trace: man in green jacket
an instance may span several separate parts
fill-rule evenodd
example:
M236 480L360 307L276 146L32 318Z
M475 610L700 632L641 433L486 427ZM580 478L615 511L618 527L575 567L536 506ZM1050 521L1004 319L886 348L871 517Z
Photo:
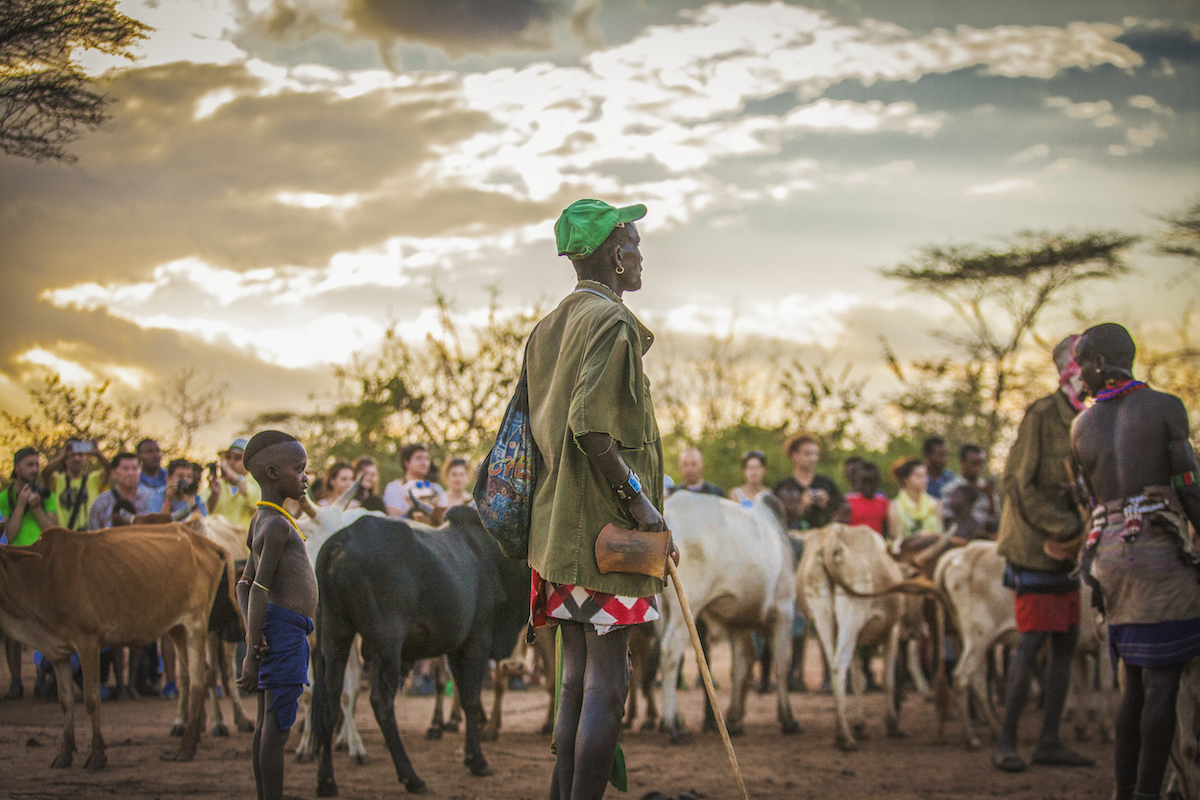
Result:
M647 213L644 205L616 208L599 200L579 200L564 211L555 225L558 253L570 257L579 280L576 288L531 333L526 354L531 430L543 463L534 495L528 558L533 571L532 615L535 626L557 622L562 634L562 682L554 738L557 757L549 797L562 800L603 797L613 763L629 680L627 657L629 626L659 618L656 595L664 588L659 578L627 573L600 574L595 554L597 536L607 524L643 531L662 531L662 449L642 359L654 337L623 303L622 293L642 288L642 259L635 221Z
M1007 559L1005 583L1015 589L1016 624L1020 637L1009 667L1004 722L992 759L995 767L1008 772L1025 771L1026 763L1016 752L1018 722L1024 709L1038 652L1049 639L1050 653L1044 688L1045 704L1042 730L1031 760L1036 764L1092 766L1095 760L1067 748L1059 739L1059 726L1069 686L1072 657L1079 637L1080 593L1079 579L1071 577L1078 548L1067 543L1082 542L1083 522L1076 509L1066 464L1070 456L1070 425L1083 406L1080 398L1085 390L1073 355L1074 337L1068 337L1055 348L1054 361L1060 377L1060 390L1038 400L1027 409L1007 461L1004 476L1005 503L998 532L998 552Z

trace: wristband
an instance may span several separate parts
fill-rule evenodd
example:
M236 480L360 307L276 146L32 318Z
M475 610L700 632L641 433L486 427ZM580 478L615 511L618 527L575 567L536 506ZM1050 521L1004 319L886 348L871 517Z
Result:
M628 503L638 496L642 491L642 485L636 473L630 470L626 480L620 484L612 487L620 499Z
M1172 476L1172 482L1174 487L1179 489L1200 483L1200 474L1195 469Z

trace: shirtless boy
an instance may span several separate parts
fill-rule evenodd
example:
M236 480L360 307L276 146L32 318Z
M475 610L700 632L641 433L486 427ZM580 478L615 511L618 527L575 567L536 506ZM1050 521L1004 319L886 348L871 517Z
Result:
M244 462L262 489L262 500L250 524L248 538L251 554L236 590L246 625L247 651L238 685L244 691L259 691L257 721L251 749L258 800L275 800L282 797L284 747L295 719L309 661L308 636L312 631L318 596L317 582L298 528L282 506L284 499L299 500L307 489L306 450L294 437L274 430L257 433L245 447Z
M1176 727L1176 699L1184 663L1200 654L1200 556L1188 535L1187 521L1200 529L1200 487L1185 407L1177 397L1153 390L1132 378L1136 344L1122 326L1109 323L1088 329L1077 344L1076 357L1084 381L1098 402L1076 418L1072 430L1072 450L1097 507L1083 556L1084 575L1097 583L1103 598L1110 644L1125 663L1127 679L1118 716L1115 740L1115 799L1122 800L1158 798Z

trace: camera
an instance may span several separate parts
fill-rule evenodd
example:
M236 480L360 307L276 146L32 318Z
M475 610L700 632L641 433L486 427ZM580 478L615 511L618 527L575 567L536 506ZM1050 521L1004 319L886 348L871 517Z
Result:
M51 490L48 488L35 483L31 483L27 485L34 490L38 494L42 501L45 500L51 496Z
M199 489L199 485L195 480L181 479L177 484L177 489L180 495L184 497L189 497L195 495Z
M93 453L95 450L95 446L93 442L89 441L77 441L71 444L73 445L71 449L73 453Z

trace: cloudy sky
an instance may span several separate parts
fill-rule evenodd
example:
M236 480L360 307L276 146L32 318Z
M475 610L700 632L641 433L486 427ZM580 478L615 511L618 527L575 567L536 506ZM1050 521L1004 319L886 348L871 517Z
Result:
M573 287L573 272L554 252L552 224L561 209L580 196L644 204L645 289L627 301L667 341L735 330L802 348L831 348L865 375L879 370L881 333L907 358L935 347L925 332L945 315L937 303L908 295L875 273L929 243L994 243L1023 229L1112 228L1153 233L1157 214L1181 207L1200 187L1200 8L1191 0L1054 2L1035 0L898 3L881 0L717 3L659 0L135 0L119 8L156 28L131 67L88 55L85 64L111 73L112 121L74 145L76 166L0 157L0 211L6 310L0 317L0 407L22 410L26 388L52 369L73 383L112 379L116 393L153 395L161 375L195 365L231 383L230 429L253 410L307 407L333 388L331 365L375 344L391 319L406 336L419 337L433 324L432 280L466 319L478 318L493 285L507 307L551 304ZM1195 281L1173 282L1183 264L1136 251L1137 276L1095 289L1088 303L1114 319L1164 330L1200 292ZM1067 308L1046 316L1045 335L1062 335L1072 323Z

